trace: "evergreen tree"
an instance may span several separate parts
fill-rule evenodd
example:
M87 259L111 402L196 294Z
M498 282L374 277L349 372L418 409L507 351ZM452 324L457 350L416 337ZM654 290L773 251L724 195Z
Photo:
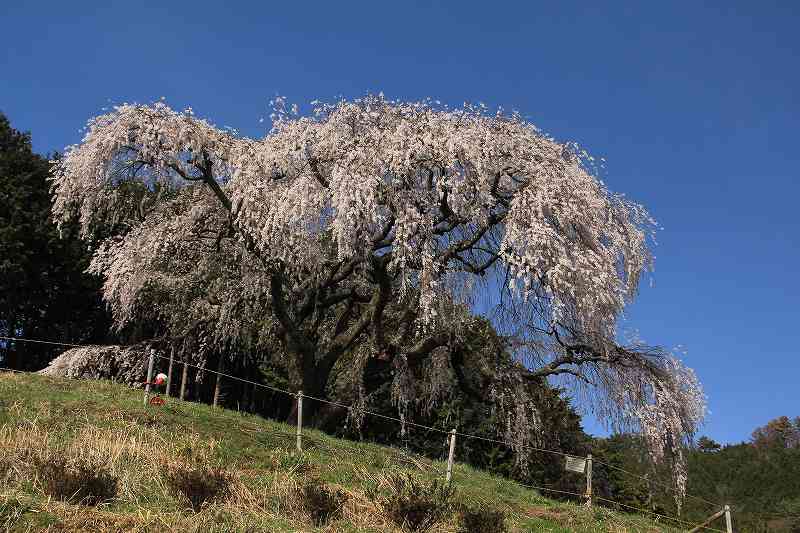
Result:
M15 130L4 115L0 113L0 336L51 339L73 342L99 342L105 338L109 323L99 292L100 281L84 273L90 256L87 245L75 238L75 228L66 225L62 239L50 218L51 202L48 177L49 162L32 151L30 135ZM0 340L0 365L18 369L38 369L63 350L63 347Z

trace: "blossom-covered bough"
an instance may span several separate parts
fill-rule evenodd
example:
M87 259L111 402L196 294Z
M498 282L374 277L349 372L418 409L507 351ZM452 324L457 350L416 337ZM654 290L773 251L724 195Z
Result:
M427 102L402 103L371 96L359 100L317 105L308 117L287 111L279 98L272 129L262 140L247 139L164 105L123 105L90 121L83 143L70 148L54 167L55 217L63 221L77 215L85 234L109 219L128 226L124 233L106 242L96 253L92 268L106 277L105 296L121 325L143 312L154 313L178 329L200 322L207 324L208 342L228 342L257 324L263 338L275 338L305 393L322 397L333 369L345 358L355 374L374 355L394 366L394 397L400 409L422 398L431 402L447 393L448 357L474 319L464 310L485 309L520 365L495 371L490 395L506 424L497 430L524 456L525 446L536 442L537 413L524 389L527 383L555 376L573 383L597 414L619 429L641 429L656 459L666 452L680 459L680 446L704 418L705 400L693 372L664 350L617 342L617 322L652 260L648 246L655 224L644 208L610 192L591 171L591 158L574 146L556 142L515 114L490 114L477 107L450 109ZM685 474L679 459L675 480L683 487Z

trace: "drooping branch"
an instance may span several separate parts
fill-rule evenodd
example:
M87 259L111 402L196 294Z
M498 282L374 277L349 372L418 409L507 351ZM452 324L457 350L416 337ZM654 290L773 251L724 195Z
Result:
M445 332L440 332L433 335L425 337L404 351L404 353L410 362L418 363L424 358L431 354L435 349L446 346L450 340L450 335Z
M222 189L216 180L213 171L213 163L205 153L200 169L202 170L203 181L214 193L226 211L231 212L232 210L232 202Z

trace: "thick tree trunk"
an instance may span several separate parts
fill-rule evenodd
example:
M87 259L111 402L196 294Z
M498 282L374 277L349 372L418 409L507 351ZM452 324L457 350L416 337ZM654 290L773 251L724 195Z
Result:
M300 386L304 395L303 412L303 426L318 427L322 421L324 408L329 405L308 397L326 399L325 389L331 374L332 366L317 362L313 352L302 354L297 354L297 358L302 361L301 367ZM297 409L297 403L295 399L286 421L291 424L296 423Z
M320 385L316 379L312 376L304 376L301 387L304 396L303 411L303 420L304 426L316 427L319 410L324 404L312 398L324 398L324 391L325 387ZM287 418L287 423L295 424L297 415L297 402L294 398L292 407Z

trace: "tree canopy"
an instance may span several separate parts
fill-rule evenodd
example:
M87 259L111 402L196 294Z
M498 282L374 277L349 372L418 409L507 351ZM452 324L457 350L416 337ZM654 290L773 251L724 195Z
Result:
M656 460L667 451L678 459L675 477L680 487L685 481L680 445L705 416L704 396L694 373L666 351L638 344L617 343L617 322L653 259L648 246L655 223L643 207L609 191L593 173L590 156L573 145L555 142L516 114L491 113L471 106L453 110L429 102L397 103L381 96L317 105L304 117L278 99L272 129L263 139L248 139L165 105L123 105L90 121L82 144L71 147L54 167L54 215L63 225L77 217L84 235L110 220L127 228L100 247L90 267L105 278L104 295L120 328L143 312L159 313L173 334L200 326L207 346L275 340L305 393L323 397L333 369L346 364L357 383L371 358L392 365L392 399L401 412L414 403L439 401L452 380L454 354L477 320L468 310L487 304L500 341L486 350L508 350L518 364L494 371L486 393L496 407L499 431L521 454L541 429L540 415L527 385L556 375L575 386L596 412L616 427L641 429Z
M786 416L781 416L770 421L765 425L754 430L752 434L753 444L758 447L763 448L774 446L789 448L800 448L800 417L795 417L793 420Z
M6 117L0 113L0 336L57 339L73 342L96 342L102 339L110 323L100 299L100 280L84 273L91 255L87 250L87 245L76 239L61 239L50 216L51 198L48 190L49 162L32 151L30 136L13 128ZM59 351L54 346L26 344L0 340L0 360L3 366L21 369L39 369ZM67 224L61 226L65 234L77 235L75 225Z

